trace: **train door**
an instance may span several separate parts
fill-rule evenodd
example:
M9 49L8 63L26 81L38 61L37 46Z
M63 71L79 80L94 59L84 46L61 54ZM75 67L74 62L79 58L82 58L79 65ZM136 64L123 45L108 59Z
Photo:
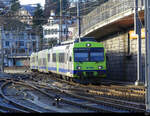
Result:
M66 50L66 63L67 67L66 65L67 70L67 74L68 76L69 68L69 52L70 51Z
M69 58L68 60L69 62L68 64L69 70L70 75L72 71L72 52L69 52L69 56L68 54Z

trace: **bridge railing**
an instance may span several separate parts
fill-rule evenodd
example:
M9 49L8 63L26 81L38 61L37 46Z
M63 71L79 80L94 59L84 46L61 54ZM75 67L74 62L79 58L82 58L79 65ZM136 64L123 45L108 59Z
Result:
M107 19L108 19L120 13L122 13L128 10L133 9L134 9L134 0L109 0L109 1L99 6L87 15L82 18L81 25L81 33L84 32L86 32L91 26L96 25L96 24L106 20ZM142 8L144 5L144 0L138 0L139 3L138 4L139 6L137 7Z

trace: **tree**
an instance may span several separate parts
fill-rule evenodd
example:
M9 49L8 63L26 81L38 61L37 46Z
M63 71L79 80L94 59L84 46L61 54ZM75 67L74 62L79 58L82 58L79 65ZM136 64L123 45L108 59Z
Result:
M62 9L64 12L67 8L68 10L69 4L69 0L62 0ZM60 0L57 2L56 15L58 15L59 17L60 13Z
M32 22L33 22L33 24L32 28L34 31L35 32L39 35L41 40L40 39L40 44L42 45L43 41L42 43L43 34L43 30L42 26L46 21L44 16L44 12L40 4L37 4L36 10L35 10ZM41 47L43 46L41 46L39 46Z
M44 12L40 4L37 4L36 10L35 10L33 18L33 26L39 26L43 24L44 22L44 18L45 18L44 16Z
M19 0L12 0L11 3L11 10L14 11L18 11L21 7Z

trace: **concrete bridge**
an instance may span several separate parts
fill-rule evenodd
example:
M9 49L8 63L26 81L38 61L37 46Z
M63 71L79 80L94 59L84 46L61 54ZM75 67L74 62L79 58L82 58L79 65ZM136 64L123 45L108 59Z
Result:
M81 25L81 35L82 37L87 36L93 36L100 39L101 38L107 35L112 34L118 32L122 30L125 30L131 27L133 27L134 21L134 0L109 0L109 1L101 5L87 15L82 18ZM138 0L139 15L142 22L143 22L144 18L144 0Z
M134 8L135 8L134 4L135 0L109 0L109 1L99 6L87 15L82 18L81 25L81 37L92 36L96 38L96 39L104 44L106 52L107 58L107 64L108 74L107 78L109 78L113 80L117 80L135 82L137 78L137 39L130 39L129 34L129 30L134 29ZM144 82L144 76L145 72L144 66L145 68L145 39L142 39L142 77L139 81ZM142 24L143 28L144 26L144 0L138 0L138 7L140 20Z

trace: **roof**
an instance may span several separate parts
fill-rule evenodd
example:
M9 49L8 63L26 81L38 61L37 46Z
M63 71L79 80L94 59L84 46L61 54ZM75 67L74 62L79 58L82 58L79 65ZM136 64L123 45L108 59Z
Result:
M22 5L21 7L28 11L31 15L32 16L34 16L34 11L35 13L36 7L35 6L27 5Z

